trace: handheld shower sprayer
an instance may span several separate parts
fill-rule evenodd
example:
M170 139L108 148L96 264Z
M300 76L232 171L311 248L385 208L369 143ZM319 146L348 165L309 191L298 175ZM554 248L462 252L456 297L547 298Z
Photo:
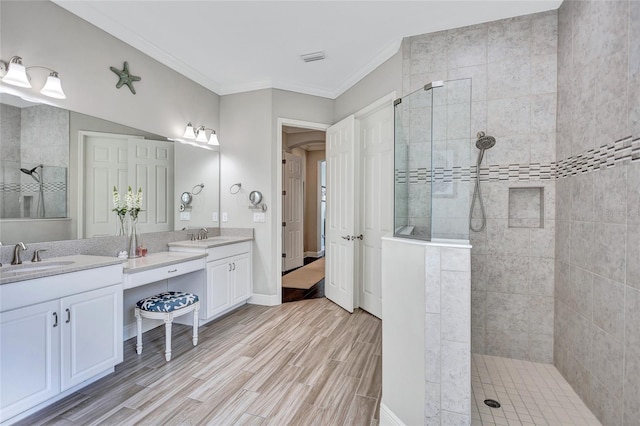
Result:
M472 201L471 205L469 218L470 228L472 231L477 232L484 230L486 223L486 216L480 188L480 167L484 154L485 150L492 148L496 144L496 140L493 136L488 136L482 131L477 133L476 147L479 149L479 152L476 164L476 179ZM481 210L481 226L475 229L472 223L473 212L475 207L476 199L478 199Z

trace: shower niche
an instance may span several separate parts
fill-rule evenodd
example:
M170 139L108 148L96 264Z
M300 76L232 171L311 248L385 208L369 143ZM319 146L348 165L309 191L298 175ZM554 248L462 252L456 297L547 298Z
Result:
M430 82L420 89L396 101L394 105L395 126L394 191L394 236L429 241L436 239L469 240L469 216L472 163L471 155L474 139L471 129L471 79Z
M508 197L508 224L509 228L544 228L544 187L510 187Z

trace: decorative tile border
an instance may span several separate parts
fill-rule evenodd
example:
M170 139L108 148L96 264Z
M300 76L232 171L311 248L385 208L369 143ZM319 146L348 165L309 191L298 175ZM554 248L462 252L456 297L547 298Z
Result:
M30 193L39 191L39 185L36 183L21 184L19 183L6 183L0 182L0 192L17 192ZM43 188L45 192L63 192L67 190L67 186L65 182L44 182Z
M625 164L632 162L640 161L640 137L634 140L631 136L618 140L611 144L601 146L600 148L592 149L580 154L559 161L556 167L556 178L563 178L572 176L581 173L587 173L601 169L613 167L619 164Z
M617 141L556 162L546 163L514 164L481 166L480 171L480 181L485 182L508 181L546 181L569 177L577 174L590 172L632 162L640 162L640 137L633 140L631 136ZM433 182L468 182L476 179L476 166L469 167L437 168L433 170L426 168L419 168L406 171L395 169L395 184L406 184L407 182L411 185L431 183L433 177Z

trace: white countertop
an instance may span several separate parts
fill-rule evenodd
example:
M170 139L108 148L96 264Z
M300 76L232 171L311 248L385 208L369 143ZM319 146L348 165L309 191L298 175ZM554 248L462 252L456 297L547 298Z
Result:
M0 269L0 285L27 280L68 273L106 266L121 264L122 260L115 257L84 255L71 255L43 260L40 262L24 262L20 265L3 265Z
M176 264L206 257L207 253L195 253L173 252L167 252L150 253L148 256L130 259L123 263L124 267L124 274L130 274L140 272L174 264Z
M192 240L181 241L168 243L169 248L170 247L202 248L205 249L228 245L248 241L253 241L253 237L239 236L217 236L215 237L211 237L207 239L191 241Z

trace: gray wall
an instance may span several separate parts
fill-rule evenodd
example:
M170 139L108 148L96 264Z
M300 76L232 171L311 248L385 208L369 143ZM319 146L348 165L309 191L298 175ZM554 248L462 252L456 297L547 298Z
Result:
M276 219L277 211L281 208L277 178L281 171L281 164L277 164L277 155L280 148L277 144L277 119L284 118L321 123L331 124L333 109L333 100L276 89L266 89L257 91L221 96L221 130L220 134L222 162L221 191L221 201L222 211L228 213L228 223L221 223L221 227L254 227L255 239L253 256L254 278L254 292L269 299L260 298L261 303L271 303L276 301L270 296L276 296L279 279L275 275L277 264L282 259L276 248L277 241L281 238L280 225ZM249 204L248 195L253 190L262 191L264 203L268 206L265 223L253 223L253 210L248 209ZM243 183L239 194L232 195L229 190L230 186L238 182Z
M558 57L558 130L557 153L558 157L555 304L555 333L554 364L604 425L640 425L640 46L640 1L565 1L559 10Z
M219 96L154 60L137 50L61 8L50 1L1 1L0 50L4 61L15 55L22 56L24 66L42 65L52 68L59 72L63 88L67 96L66 100L46 99L54 105L168 137L181 137L188 120L218 129ZM117 77L108 67L113 66L121 69L124 61L128 61L131 73L142 77L141 81L134 84L137 94L133 95L126 86L116 90ZM35 70L31 72L33 89L14 89L31 97L39 95L38 90L43 85L47 75L46 71Z
M351 114L355 113L365 107L386 95L395 91L398 98L402 93L402 52L399 51L353 86L335 99L334 104L333 123L337 122Z
M482 171L486 172L482 186L487 216L487 226L483 232L472 232L472 351L480 353L551 363L553 354L553 271L555 219L554 209L555 185L551 177L551 164L555 158L556 75L557 15L552 11L408 38L403 45L403 94L411 93L430 81L472 78L471 142L475 142L476 132L483 131L497 138L497 144L485 154ZM544 203L538 203L538 214L544 204L542 227L524 227L512 219L519 219L528 207L508 198L512 187L536 187L544 189ZM475 164L477 150L472 146L470 161Z

